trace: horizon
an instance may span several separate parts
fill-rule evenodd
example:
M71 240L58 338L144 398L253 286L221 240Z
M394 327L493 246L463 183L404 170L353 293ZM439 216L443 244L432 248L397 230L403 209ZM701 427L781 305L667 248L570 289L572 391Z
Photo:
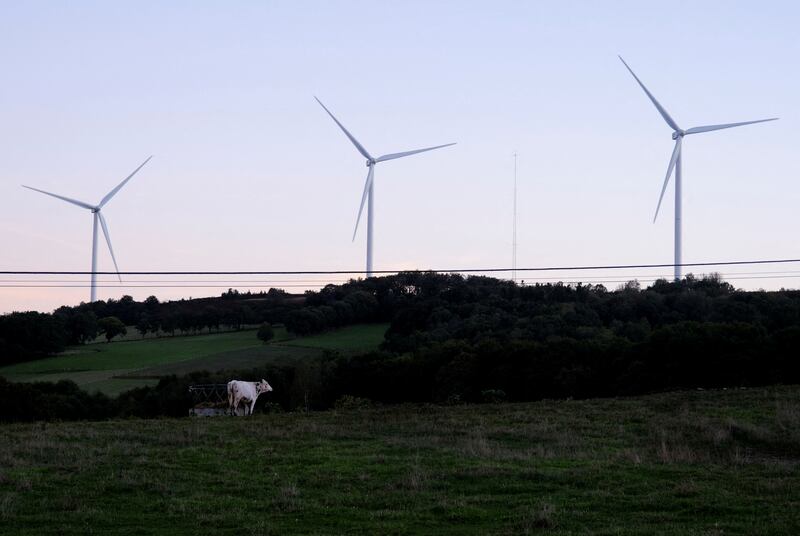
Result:
M366 221L351 241L366 171L362 157L314 100L315 94L371 154L391 153L452 142L458 145L383 165L376 175L375 269L510 268L512 264L513 153L518 153L517 280L575 279L565 271L526 277L524 267L672 263L674 190L670 183L657 223L651 221L672 149L671 132L616 55L620 55L682 127L780 117L780 121L693 137L684 144L684 263L793 258L799 196L795 102L800 78L788 69L800 56L795 24L800 7L785 1L756 6L682 2L660 15L634 2L617 3L612 10L589 2L472 4L411 2L398 11L387 4L262 4L258 3L173 5L89 2L77 4L0 5L0 51L9 81L0 90L8 107L0 139L9 150L0 167L0 271L88 271L91 257L91 223L87 211L21 188L22 184L84 201L101 199L151 153L156 156L104 208L120 271L219 271L364 270ZM88 275L48 278L61 288L4 286L27 278L6 276L0 287L0 314L20 310L47 311L88 300ZM98 299L157 296L162 301L222 293L200 285L189 288L150 279L146 288L105 275ZM744 290L798 288L799 269L788 266L697 271L721 273L724 280ZM258 291L261 284L298 291L325 285L326 276L269 276L228 288ZM669 278L670 268L596 271L585 280ZM114 264L100 235L98 272L112 272Z

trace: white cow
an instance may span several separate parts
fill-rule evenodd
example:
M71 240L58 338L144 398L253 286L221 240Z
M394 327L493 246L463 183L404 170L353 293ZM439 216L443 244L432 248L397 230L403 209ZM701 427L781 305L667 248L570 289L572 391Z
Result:
M249 382L237 380L233 380L227 383L229 408L231 415L235 415L241 402L245 402L244 415L252 414L257 399L260 394L273 390L266 380L262 378L261 382ZM247 405L249 403L249 412Z

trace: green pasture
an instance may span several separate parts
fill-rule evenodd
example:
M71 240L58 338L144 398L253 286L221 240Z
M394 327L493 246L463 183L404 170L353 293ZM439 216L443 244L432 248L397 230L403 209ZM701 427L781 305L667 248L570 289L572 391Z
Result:
M541 535L791 535L800 533L800 386L728 391L680 392L636 398L469 406L401 406L313 413L277 413L244 418L195 418L84 423L43 423L0 426L0 533L24 535L112 533L116 534L383 535Z
M287 340L280 342L276 332L276 339L281 345L298 347L337 351L343 353L361 353L375 350L383 342L385 334L389 324L363 324L310 336Z
M162 364L125 373L124 377L154 378L166 375L184 375L194 371L202 370L215 371L227 369L234 370L243 370L257 367L266 363L277 365L290 364L303 360L319 356L323 353L320 348L306 347L294 347L275 344L261 344L259 346L221 352L189 360Z
M144 335L138 332L135 326L129 325L125 327L127 331L124 335L118 335L113 338L114 342L132 341L136 341L175 336L159 330L155 333L150 332ZM231 327L223 327L224 331L217 329L205 327L193 332L192 336L196 335L215 334L234 331ZM107 342L104 334L100 334L92 340L86 344L106 344ZM240 328L243 330L250 330L257 329L260 325L245 324Z
M130 388L157 383L158 376L187 373L200 370L245 369L270 364L280 364L319 355L325 349L345 352L366 351L378 347L388 326L384 324L350 326L320 335L294 339L281 327L276 328L274 341L266 345L259 341L254 330L197 335L153 338L73 347L58 356L0 368L0 375L12 381L55 381L68 378L87 390L98 390L112 396Z

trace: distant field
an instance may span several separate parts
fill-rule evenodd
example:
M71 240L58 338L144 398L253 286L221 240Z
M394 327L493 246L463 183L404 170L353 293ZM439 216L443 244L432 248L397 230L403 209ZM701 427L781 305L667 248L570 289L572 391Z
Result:
M174 336L160 331L157 334L149 333L143 336L136 330L135 326L126 326L127 333L124 335L119 335L114 338L114 342L131 341L136 341L160 338L174 338ZM235 330L224 327L223 331L206 328L202 328L193 335L187 335L189 336L211 334L217 334L223 332L231 332ZM100 335L86 344L103 344L107 343L104 335ZM241 326L243 330L250 330L257 329L259 325L246 325Z
M317 335L288 340L280 344L290 346L314 348L344 352L365 352L376 349L384 340L384 336L388 328L388 324L367 324L363 325L353 326L346 329L336 330Z
M318 336L292 339L283 328L276 328L275 342L265 345L256 338L256 332L252 330L203 335L144 339L133 341L94 344L72 348L58 356L0 368L0 375L12 381L56 381L60 379L71 379L87 390L98 390L113 396L133 387L157 383L156 377L169 374L184 374L192 371L249 368L270 363L283 363L319 355L323 349L334 349L342 351L364 351L375 348L382 341L387 325L351 326Z
M127 373L125 377L137 377L141 378L154 377L173 374L180 375L199 370L213 371L227 369L242 369L253 368L268 363L279 365L287 364L321 355L322 349L307 347L293 347L275 344L267 344L240 350L222 352L191 360L154 366Z
M56 371L62 372L92 370L108 370L138 368L151 365L179 361L228 350L257 346L261 344L257 339L253 330L207 335L187 336L101 344L74 347L63 354L55 357L22 363L0 369L0 373L19 374L38 374Z
M679 392L638 398L469 406L401 406L362 410L260 415L249 418L229 418L2 425L0 430L0 533L25 535L106 533L125 534L242 534L265 535L323 534L516 535L530 534L699 535L737 535L800 534L800 386L744 390Z

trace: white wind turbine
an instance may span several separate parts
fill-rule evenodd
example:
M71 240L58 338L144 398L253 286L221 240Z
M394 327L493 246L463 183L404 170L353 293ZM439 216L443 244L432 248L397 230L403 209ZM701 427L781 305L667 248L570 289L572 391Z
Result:
M90 210L93 215L92 253L91 270L91 291L90 296L91 302L96 301L97 252L98 222L99 221L109 249L117 274L121 282L121 278L115 257L106 221L101 212L102 208L153 156L149 157L126 178L106 195L101 200L97 205L92 205L88 203L45 191L35 188L23 185L23 187L57 198L77 206Z
M683 137L687 135L706 132L764 122L777 120L779 118L773 118L742 122L695 127L685 130L681 129L660 103L654 97L623 59L619 56L622 62L644 91L668 125L673 129L672 138L675 143L653 221L655 223L670 178L674 168L675 172L674 257L674 277L676 281L681 279L682 249L682 232L681 228L682 210L682 163L681 154Z
M357 149L361 155L367 159L366 165L369 169L364 189L352 239L355 239L356 234L365 202L369 198L367 221L367 242L366 265L366 277L373 277L373 263L372 259L373 241L374 192L374 168L377 163L385 161L404 157L431 150L456 145L452 143L437 146L403 152L387 154L376 158L370 155L367 151L322 103L319 99L315 97L317 101L340 128Z

